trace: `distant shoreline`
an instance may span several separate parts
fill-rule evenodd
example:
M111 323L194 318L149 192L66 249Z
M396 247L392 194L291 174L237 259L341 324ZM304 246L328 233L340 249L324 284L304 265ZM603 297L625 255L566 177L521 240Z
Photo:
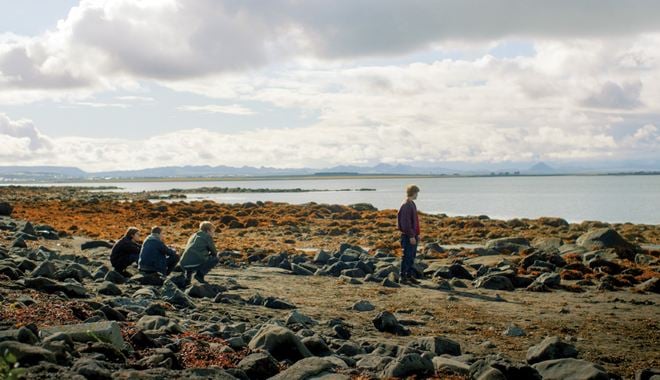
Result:
M61 184L91 183L144 182L215 182L262 181L285 180L334 180L357 179L394 179L443 178L507 178L530 177L587 177L610 176L651 176L660 175L660 172L624 172L620 173L611 173L551 174L518 174L502 175L478 174L470 175L436 174L347 174L343 173L338 175L326 174L304 175L287 175L251 176L239 177L235 176L205 177L171 177L117 178L73 179L58 179L44 181L40 180L30 181L0 181L0 186L46 184L56 183Z

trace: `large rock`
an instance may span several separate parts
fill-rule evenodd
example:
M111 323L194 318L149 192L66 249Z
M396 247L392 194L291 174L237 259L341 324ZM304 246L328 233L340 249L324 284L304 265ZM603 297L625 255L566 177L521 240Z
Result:
M0 216L11 216L13 209L12 205L10 203L6 202L0 202Z
M569 358L544 361L532 366L537 370L544 380L608 380L609 377L605 369L599 365L587 361Z
M218 285L206 283L196 284L189 287L185 292L189 296L195 298L214 298L220 293L224 292L226 289L225 287Z
M295 361L312 356L311 352L307 348L295 334L287 328L275 325L264 325L248 344L249 348L253 350L258 349L262 349L267 351L274 357L279 360L283 360L287 359L295 362Z
M603 228L590 231L580 236L576 242L579 245L584 247L589 250L614 249L620 258L634 260L634 256L638 251L638 247L625 240L625 239L614 230L609 228Z
M33 331L25 327L22 327L18 329L4 330L0 330L0 342L5 341L17 341L21 343L30 344L34 344L38 342L38 338L36 336Z
M507 254L510 253L517 253L523 250L527 249L531 247L530 242L526 238L518 237L507 237L487 241L485 249L489 250L493 250L498 252Z
M512 291L515 289L513 284L510 279L504 276L499 275L495 274L496 275L489 275L483 276L479 278L475 281L475 288L481 288L495 290L499 290Z
M373 325L378 331L391 333L397 335L405 336L410 335L410 330L401 325L393 314L387 311L383 311L378 314L372 321Z
M308 269L300 265L296 264L291 264L292 272L293 274L303 276L312 276L314 273Z
M396 358L385 367L381 374L382 378L390 378L394 377L399 378L405 378L411 376L416 376L420 378L423 378L434 373L434 366L431 361L415 353L409 353Z
M161 316L155 315L146 315L141 318L137 321L136 326L143 330L152 330L157 331L161 333L172 333L170 334L182 333L184 332L183 328L169 318Z
M54 363L56 361L55 354L52 352L43 348L14 341L7 341L3 342L0 342L0 352L5 358L9 355L11 355L21 367L27 367L35 365L43 361Z
M360 300L353 304L351 308L352 310L360 312L372 311L375 310L375 306L368 301L366 300Z
M335 363L327 359L316 357L312 357L300 360L284 371L271 378L273 380L296 380L317 379L321 379L325 376L334 373Z
M444 375L449 374L454 374L466 376L469 374L470 366L467 364L457 360L445 357L437 356L432 359L433 364L436 372Z
M245 372L249 379L261 380L270 378L279 372L278 362L269 354L264 352L260 352L258 353L252 353L241 360L238 364L238 368Z
M92 249L97 248L112 248L113 246L110 242L102 240L94 240L92 241L88 241L81 244L81 249L84 250Z
M117 296L122 294L121 290L118 286L113 283L108 281L104 281L101 285L98 290L98 293L101 294L111 296Z
M437 356L447 354L454 356L458 356L461 355L461 351L460 344L452 340L442 337L426 337L424 338L419 338L409 343L408 347L423 351L431 352Z
M195 307L194 303L189 296L182 292L172 281L166 280L163 285L161 294L161 298L166 301L173 305L178 306L184 308L193 308Z
M72 283L55 281L44 277L37 277L35 278L26 278L24 281L26 287L47 293L53 293L62 292L66 294L68 297L81 298L87 297L86 289L81 285Z
M526 359L528 363L533 364L544 361L549 360L567 358L576 358L578 353L576 348L572 345L561 341L558 337L548 337L538 344L529 348L527 352Z
M119 326L115 321L105 321L103 322L85 323L81 324L57 326L42 329L41 332L46 336L61 333L75 342L94 342L101 341L109 343L119 349L125 348L125 343L122 337Z

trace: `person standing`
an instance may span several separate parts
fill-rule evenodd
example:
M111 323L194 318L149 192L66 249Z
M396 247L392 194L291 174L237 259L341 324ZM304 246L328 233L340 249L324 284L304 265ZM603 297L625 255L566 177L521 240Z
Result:
M129 227L123 237L114 244L111 251L110 261L115 271L116 271L126 277L132 276L125 270L132 264L138 262L139 256L141 249L141 245L139 242L140 234L138 228L134 227Z
M209 273L211 269L219 263L217 256L217 250L213 240L213 236L215 232L215 228L212 223L208 221L200 222L199 230L190 237L188 241L185 249L182 255L180 263L185 272L187 285L191 283L193 273L196 280L201 283L205 283L204 276Z
M401 263L400 282L406 284L412 283L419 284L418 280L414 278L413 271L413 266L417 250L417 246L419 242L420 228L419 219L415 202L420 190L418 186L414 185L409 185L406 189L406 198L399 210L397 216L397 222L398 228L401 233L401 244L403 252Z
M159 227L153 227L150 234L143 243L140 253L138 263L138 268L141 272L146 274L153 273L159 273L164 276L170 274L179 260L175 250L165 245L162 240L162 229Z

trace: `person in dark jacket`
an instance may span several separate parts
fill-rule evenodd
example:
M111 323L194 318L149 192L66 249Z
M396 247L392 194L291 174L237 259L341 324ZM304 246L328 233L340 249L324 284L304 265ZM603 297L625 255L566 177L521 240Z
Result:
M218 264L217 251L213 239L215 228L212 223L208 221L200 222L199 230L189 238L185 249L182 255L180 264L185 271L187 284L191 282L193 274L196 280L201 283L205 283L204 276L214 267Z
M179 260L175 250L165 245L162 240L162 229L159 227L153 227L150 234L144 241L139 255L138 268L143 274L158 273L162 275L168 275L175 267Z
M420 190L416 185L409 185L406 190L407 197L399 209L397 217L397 222L398 228L401 233L401 245L403 250L403 254L401 263L400 280L401 283L410 283L419 284L419 281L414 278L413 271L413 266L419 241L420 230L419 219L415 202Z
M138 262L141 246L139 242L140 233L136 227L129 227L124 236L115 243L111 251L110 260L114 270L125 276L130 277L130 273L125 270L131 265Z

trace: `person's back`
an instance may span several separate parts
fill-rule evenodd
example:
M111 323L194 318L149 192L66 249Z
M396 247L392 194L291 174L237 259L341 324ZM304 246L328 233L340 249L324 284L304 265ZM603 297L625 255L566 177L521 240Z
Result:
M113 267L116 271L125 275L129 274L124 270L133 263L137 263L141 249L141 245L138 243L139 235L139 230L134 227L129 227L125 235L114 244L111 251L110 261Z
M139 256L138 267L139 271L147 273L156 272L166 275L172 270L178 260L176 253L162 242L160 235L161 230L157 227L152 229L152 234L147 237L143 243Z
M187 284L191 282L193 272L198 282L205 283L204 277L219 261L216 256L217 252L213 238L215 227L208 221L200 222L200 229L189 238L181 259L181 265L185 272Z

